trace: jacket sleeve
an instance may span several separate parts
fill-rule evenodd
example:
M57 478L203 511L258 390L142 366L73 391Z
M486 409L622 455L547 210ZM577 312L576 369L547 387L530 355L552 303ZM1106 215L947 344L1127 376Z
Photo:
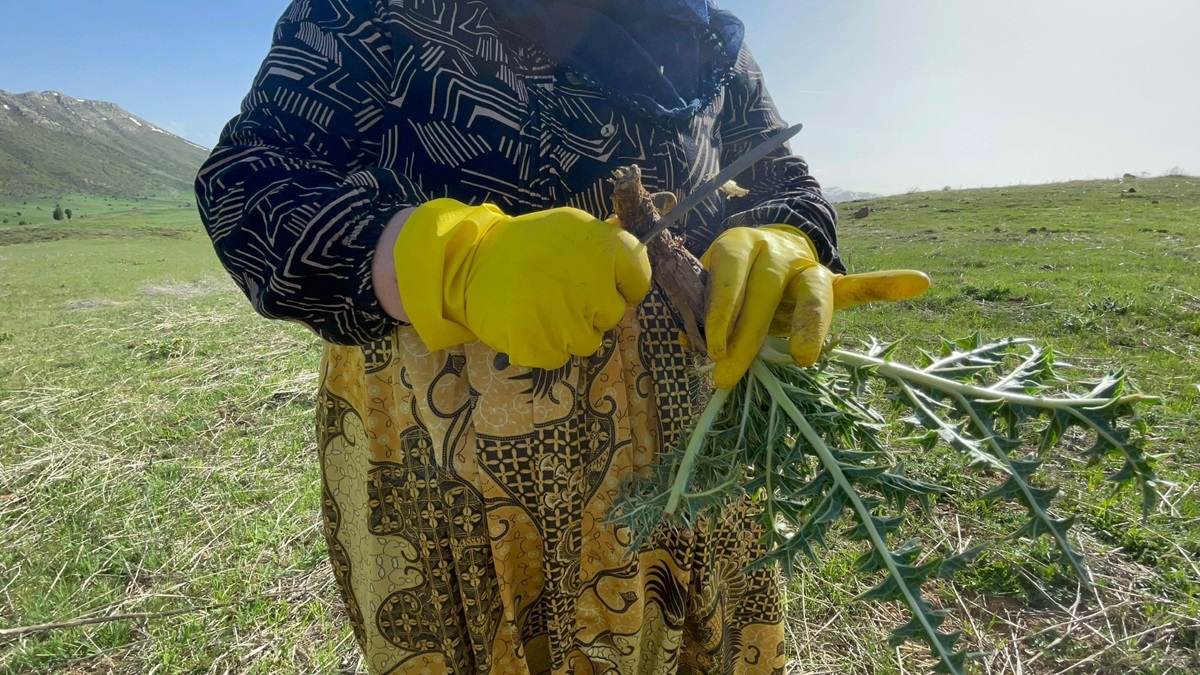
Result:
M393 74L392 45L375 10L376 0L294 0L278 23L270 50L238 115L225 126L217 145L196 178L198 209L220 260L260 315L302 322L330 342L359 345L382 337L396 323L381 310L371 283L371 258L382 231L395 211L424 201L410 179L379 166L383 121L391 97L387 94Z
M807 162L784 146L757 163L736 179L739 186L750 191L746 196L730 200L725 228L787 223L800 229L814 242L822 264L835 272L844 273L846 269L838 253L836 232L837 212L823 196L820 185L810 173ZM765 87L762 73L750 52L744 46L727 91L725 105L719 127L722 141L721 162L727 164L786 126Z

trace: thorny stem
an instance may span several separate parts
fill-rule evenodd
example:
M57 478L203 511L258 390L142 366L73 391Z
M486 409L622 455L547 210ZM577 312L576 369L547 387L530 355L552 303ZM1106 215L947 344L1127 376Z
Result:
M857 493L823 440L809 424L801 412L789 398L776 378L759 358L751 365L750 372L769 392L774 403L786 412L817 454L826 470L830 472L839 488L848 495L858 516L890 574L903 594L905 601L922 625L941 661L957 673L964 672L955 668L951 654L947 654L938 635L937 629L929 623L921 603L914 597L890 552L885 536L876 528L874 519L864 503L858 498Z
M1017 471L1012 465L1011 459L997 442L994 430L980 418L965 396L957 392L953 394L960 407L969 417L984 437L984 441L993 449L993 456L1002 461L1009 475L1017 475ZM1018 480L1017 483L1025 497L1028 506L1041 521L1048 523L1054 522L1049 514L1039 503L1032 493L1032 487L1024 480ZM1092 585L1092 578L1089 570L1071 555L1065 555L1084 587L1090 590ZM1071 551L1072 547L1066 537L1066 532L1056 527L1048 527L1049 531L1057 542L1061 551Z
M926 373L922 370L859 353L840 349L834 349L829 353L838 360L851 366L873 368L882 375L894 380L906 380L919 383L949 393L960 393L986 400L1004 399L1017 404L1056 410L1072 410L1091 407L1099 408L1111 405L1118 405L1139 402L1152 402L1158 399L1136 393L1116 399L1094 398L1095 399L1043 397L996 390L957 382Z
M901 383L900 387L912 404L914 410L925 414L932 424L954 437L965 445L970 443L947 424L919 398L911 388ZM997 459L989 455L985 455L979 459L988 459L988 465L997 471L1006 472L1006 466Z
M964 354L961 352L956 352L936 361L932 362L928 367L932 369L940 369L950 364L958 362L963 356L974 353L978 353L980 349L976 349ZM1026 339L1010 339L1004 341L1005 344L1014 345L1026 344L1030 341Z
M1035 352L1024 359L1020 367L1014 369L1012 373L993 384L993 387L999 389L1004 387L1011 383L1017 375L1036 362L1043 354L1039 352Z
M1124 447L1124 443L1104 430L1096 427L1086 416L1080 413L1076 409L1068 408L1067 413L1091 427L1094 428L1097 434L1101 436L1115 447L1121 449ZM1118 401L1125 401L1129 397L1124 397ZM1122 450L1123 454L1127 454Z
M713 393L709 401L690 436L685 453L681 460L664 512L669 516L674 514L676 509L689 481L695 461L706 440L713 425L724 404L732 392L732 389L717 389Z
M748 422L752 409L752 404L756 398L748 391L744 401L741 416L741 421L739 425L739 432L735 447L740 449L745 439L745 431L748 427Z
M1116 448L1131 462L1135 459L1129 453L1124 443L1082 413L1082 409L1132 404L1140 402L1155 403L1160 398L1141 394L1132 394L1113 399L1032 396L1009 391L1001 391L957 382L936 376L915 368L858 353L834 348L829 354L842 362L852 366L873 368L877 373L902 385L906 380L918 383L954 396L961 402L966 395L986 400L1003 399L1016 404L1045 409L1064 411L1090 428ZM1081 575L1080 579L1088 586L1091 576ZM1028 495L1026 486L1022 485L1022 489ZM971 406L964 406L967 411Z
M773 461L774 455L774 445L769 445L766 449L766 470L764 474L764 491L766 498L764 500L764 508L768 514L768 518L767 522L774 523L776 519L775 509L773 508L775 503L773 497L775 492L775 488L772 481L774 469ZM769 428L774 428L775 417L777 408L772 407L770 414Z

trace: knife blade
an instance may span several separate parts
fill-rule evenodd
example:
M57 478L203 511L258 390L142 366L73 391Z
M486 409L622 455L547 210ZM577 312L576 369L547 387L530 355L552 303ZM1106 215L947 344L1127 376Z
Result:
M776 149L782 146L802 129L803 124L796 124L782 130L755 146L732 162L715 175L697 186L695 190L659 219L654 228L640 239L643 244L647 243L660 235L669 227L698 206L710 195Z

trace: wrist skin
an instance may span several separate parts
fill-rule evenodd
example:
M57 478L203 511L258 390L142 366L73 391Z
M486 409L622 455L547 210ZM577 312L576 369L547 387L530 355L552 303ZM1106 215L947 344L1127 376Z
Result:
M409 322L399 291L395 267L394 248L399 234L415 207L409 207L398 212L389 220L380 238L372 258L372 284L382 309L391 317L405 323Z

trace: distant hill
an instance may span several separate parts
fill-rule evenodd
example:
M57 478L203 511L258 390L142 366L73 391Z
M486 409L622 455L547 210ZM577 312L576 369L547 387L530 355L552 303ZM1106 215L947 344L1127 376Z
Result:
M14 94L0 90L0 201L16 198L50 198L67 193L96 195L117 198L191 196L194 175L208 154L207 150L129 113L113 103L76 99L57 92L34 92Z
M822 189L823 195L830 201L836 203L878 198L881 195L875 193L850 191L839 187L828 187Z
M150 197L190 199L194 175L210 151L134 115L114 103L77 99L55 91L14 94L0 90L0 203L18 198L55 201L60 195L73 194L129 199ZM877 198L876 194L828 186L823 192L832 203Z

